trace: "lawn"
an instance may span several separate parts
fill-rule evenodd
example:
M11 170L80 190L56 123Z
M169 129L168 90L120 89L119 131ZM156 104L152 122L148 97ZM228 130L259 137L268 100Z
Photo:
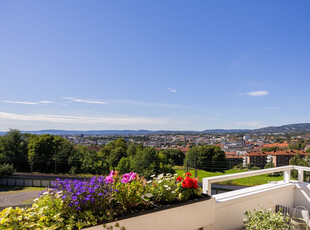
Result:
M27 192L38 191L42 191L46 189L47 188L39 187L16 187L4 186L0 186L0 195L6 195L20 193Z
M217 183L223 184L232 185L253 186L263 184L265 184L271 181L279 181L283 180L283 176L273 176L268 174L264 174L266 175L255 176L238 179L225 181L223 182L219 182ZM207 177L217 176L221 175L238 173L248 171L244 169L243 170L235 169L229 169L231 170L227 170L224 172L210 172L202 170L198 170L198 175L199 179L198 179L200 183L202 182L202 178ZM176 174L177 172L178 176L183 176L186 171L184 167L180 166L175 166ZM190 170L193 176L195 175L194 170Z

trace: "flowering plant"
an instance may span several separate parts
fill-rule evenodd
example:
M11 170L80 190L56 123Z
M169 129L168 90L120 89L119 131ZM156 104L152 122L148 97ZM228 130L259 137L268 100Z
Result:
M182 177L178 177L176 180L181 183L178 184L178 186L180 191L179 195L179 199L182 200L186 200L191 198L192 197L198 196L202 194L202 190L198 185L198 178L191 177L192 175L189 171L187 174L186 172L184 179Z
M133 172L127 173L121 176L118 172L112 170L107 177L93 177L89 181L77 180L61 180L57 179L53 184L54 188L50 188L43 192L31 207L27 209L17 209L8 208L3 210L0 214L0 229L39 229L80 229L84 227L112 220L117 217L132 212L144 210L154 206L158 206L170 203L178 202L197 197L201 194L201 189L198 185L197 178L192 178L190 173L185 174L185 178L170 174L152 175L149 181Z
M153 175L151 176L153 179L146 182L147 187L147 191L146 198L153 202L157 204L164 204L171 203L177 201L178 201L178 185L177 187L178 182L175 179L176 174L174 175L168 173L165 177L163 173L157 176Z

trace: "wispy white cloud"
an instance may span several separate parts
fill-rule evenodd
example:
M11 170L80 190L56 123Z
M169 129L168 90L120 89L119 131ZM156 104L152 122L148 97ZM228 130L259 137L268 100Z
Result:
M12 113L0 112L0 120L4 119L4 120L27 121L45 122L75 124L95 124L118 125L165 125L169 123L166 119L160 118L135 117L115 117L93 116L73 116L61 115L39 114L18 114Z
M14 101L4 100L0 102L10 103L19 104L31 105L35 105L39 104L36 102L32 102L18 101Z
M185 106L173 104L159 103L147 102L132 100L125 99L123 100L113 100L109 101L111 104L116 103L129 105L133 106L146 107L154 107L171 108L185 108Z
M279 107L265 107L262 109L267 110L279 110Z
M269 94L269 92L267 91L250 91L252 92L238 93L236 94L241 96L244 95L255 97L264 96L265 96Z
M51 101L46 101L42 100L44 101L40 101L37 103L44 104L52 104L56 102Z
M177 93L178 91L175 89L168 88L168 92L169 91L173 93Z
M97 104L106 104L106 103L102 101L94 100L81 99L69 97L62 97L63 99L75 102L82 103Z

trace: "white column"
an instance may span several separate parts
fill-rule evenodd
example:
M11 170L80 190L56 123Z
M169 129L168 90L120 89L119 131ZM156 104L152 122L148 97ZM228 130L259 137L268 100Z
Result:
M203 190L202 192L206 194L212 195L211 194L211 182L210 184L207 178L203 178L202 190Z
M284 182L289 183L290 182L290 178L291 170L285 170L284 173Z
M299 169L298 172L298 182L302 183L304 180L304 175L303 170Z

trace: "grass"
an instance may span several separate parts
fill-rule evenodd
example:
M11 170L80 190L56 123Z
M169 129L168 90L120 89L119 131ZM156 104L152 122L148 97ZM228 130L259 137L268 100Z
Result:
M47 188L41 187L14 187L4 186L0 186L0 191L1 195L5 195L21 193L25 192L38 191L42 191L46 189Z
M217 182L220 184L233 185L248 186L252 186L269 183L271 181L279 181L283 180L283 176L274 176L267 174L263 175L255 176L243 178L221 182ZM249 171L245 169L239 170L241 169L229 169L231 170L227 170L224 172L210 172L202 170L198 170L198 175L199 179L197 180L201 183L202 182L202 178L222 175L238 173L247 171ZM175 166L175 170L178 175L179 176L183 176L186 171L184 167L180 166ZM194 177L196 175L195 174L194 170L190 170L190 171Z

